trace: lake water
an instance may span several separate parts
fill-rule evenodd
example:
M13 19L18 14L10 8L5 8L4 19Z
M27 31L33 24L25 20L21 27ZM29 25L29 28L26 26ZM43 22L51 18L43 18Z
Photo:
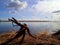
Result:
M52 32L56 31L60 29L60 22L21 22L22 24L25 23L27 24L29 28L32 33L37 33L43 31L48 31L50 33L54 33ZM8 32L14 30L19 30L19 26L13 26L11 22L0 22L0 33ZM14 25L16 25L15 23Z

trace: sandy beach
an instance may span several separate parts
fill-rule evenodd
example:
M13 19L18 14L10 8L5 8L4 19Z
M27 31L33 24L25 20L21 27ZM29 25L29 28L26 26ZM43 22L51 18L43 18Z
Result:
M42 32L44 33L39 33L35 35L36 39L33 38L26 34L26 35L22 44L23 45L59 45L60 44L60 40L57 39L56 36L51 36L53 35L49 34ZM8 32L10 33L6 33L0 34L0 44L5 42L10 39L16 35L15 32ZM19 45L19 41L20 41L22 36L17 39L15 39L6 45L11 45L9 44L14 45Z

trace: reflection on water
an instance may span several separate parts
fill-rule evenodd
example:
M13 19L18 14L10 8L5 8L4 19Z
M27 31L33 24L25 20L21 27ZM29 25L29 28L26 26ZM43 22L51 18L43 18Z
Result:
M60 28L60 22L21 22L22 24L25 23L27 24L31 32L36 33L40 32L41 31L49 31L47 32L51 33L56 30L59 30ZM0 22L0 33L11 31L13 29L18 30L20 28L17 26L13 27L11 22Z

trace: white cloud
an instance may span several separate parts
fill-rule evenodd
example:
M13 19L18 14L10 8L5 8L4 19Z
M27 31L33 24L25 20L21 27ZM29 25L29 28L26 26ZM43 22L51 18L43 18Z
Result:
M60 1L41 1L43 2L39 1L38 0L37 4L32 6L32 8L39 12L50 12L58 10L60 10Z
M52 13L54 11L60 10L60 0L43 0L43 1L37 1L37 3L33 5L32 5L32 7L30 8L30 11L32 13L32 15L36 15L36 16L33 16L34 19L41 19L41 20L59 20L60 15L59 16L55 14ZM42 16L45 16L44 18L41 18ZM45 17L47 17L46 19ZM40 16L40 18L39 17ZM41 16L40 15L41 15Z
M60 20L60 15L52 15L52 19L58 21Z
M18 0L11 0L11 1L7 6L8 8L16 10L20 10L26 8L28 4L27 3L26 1L21 2Z

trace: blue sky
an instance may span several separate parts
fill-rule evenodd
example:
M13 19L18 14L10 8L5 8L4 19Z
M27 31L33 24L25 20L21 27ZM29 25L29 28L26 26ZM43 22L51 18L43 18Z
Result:
M0 0L0 19L7 19L13 17L17 18L15 19L26 20L56 20L60 21L60 11L59 13L54 11L59 11L60 9L60 0ZM54 12L56 13L53 13Z

